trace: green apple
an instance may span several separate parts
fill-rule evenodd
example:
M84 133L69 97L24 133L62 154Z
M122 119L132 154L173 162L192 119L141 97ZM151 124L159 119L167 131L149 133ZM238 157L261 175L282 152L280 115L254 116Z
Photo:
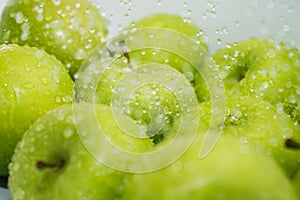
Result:
M99 77L98 72L95 77L94 71L87 70L79 73L83 80L79 79L76 85L77 96L79 101L84 101L97 103L101 103L107 105L112 106L115 114L116 121L120 122L125 121L119 118L124 115L130 116L136 126L140 127L138 131L132 131L132 126L125 122L119 126L124 127L128 127L127 131L129 134L139 136L140 134L150 138L155 145L167 138L173 137L177 134L182 118L188 107L197 107L197 99L191 86L184 76L177 72L173 69L163 70L165 66L152 64L141 66L128 73L123 69L128 69L124 63L120 61L116 61ZM185 90L190 91L187 95L192 95L191 99L187 99L183 94L177 94ZM87 88L91 83L96 85L95 90ZM156 84L154 79L159 80ZM147 69L147 73L142 72ZM83 82L87 79L87 83ZM101 66L97 64L95 66ZM182 105L189 103L188 105Z
M300 197L300 171L298 171L298 173L293 177L292 182L293 185L295 189L299 199Z
M8 186L10 190L13 199L118 199L122 196L125 190L127 182L130 178L130 174L121 172L108 167L101 163L97 156L88 151L84 144L84 135L89 133L92 140L100 151L106 152L111 157L115 156L113 152L102 148L101 141L97 141L98 127L93 123L99 121L101 128L108 137L109 135L109 141L113 143L127 151L136 152L144 152L153 148L151 141L149 139L141 140L130 137L121 131L114 121L110 107L102 105L83 104L65 105L50 111L35 122L25 134L21 141L18 144L11 163L9 167L10 173ZM91 118L96 113L97 118ZM121 160L115 162L121 162Z
M164 200L175 199L179 200L194 199L205 199L216 200L223 199L238 200L242 199L247 200L274 199L297 199L296 195L288 179L278 166L274 160L260 153L252 148L245 149L245 144L232 137L222 136L214 148L208 156L203 159L198 159L199 148L202 140L197 138L189 150L187 150L183 156L171 165L161 170L144 174L134 174L131 182L129 182L125 195L122 199L127 200L139 200L137 199L152 200L159 199Z
M207 94L209 89L201 86L201 92L196 92L194 88L200 88L194 85L195 79L195 75L200 73L203 68L208 69L209 57L205 47L201 46L203 44L194 40L193 36L197 37L198 29L194 24L186 22L178 15L159 14L157 15L152 15L134 22L134 27L129 27L121 33L96 49L83 64L76 78L77 88L79 99L90 101L107 105L112 105L116 96L120 96L118 89L127 90L131 88L129 96L120 108L124 108L124 112L130 116L139 124L146 127L149 136L153 137L153 141L159 141L170 133L177 129L176 121L180 120L180 113L184 108L180 104L189 104L186 102L180 102L180 95L174 91L171 85L177 85L177 90L180 86L191 88L195 94L192 98L195 104L197 100L195 97L206 89ZM197 78L201 79L204 86L206 85L204 79L201 75ZM203 96L198 95L198 101L204 101ZM136 88L127 86L135 82ZM159 18L161 23L157 22ZM208 74L203 71L203 74Z
M1 43L14 43L22 45L27 45L36 47L56 56L59 60L65 64L72 76L76 73L82 62L87 56L92 49L100 43L104 41L107 35L107 30L105 26L105 21L102 17L99 10L95 7L87 0L62 0L44 0L38 1L16 0L11 0L7 5L3 11L0 26L0 33Z
M233 97L227 99L226 113L224 126L222 135L232 135L242 142L245 146L252 145L259 151L266 155L273 157L282 168L288 176L292 176L295 172L299 170L300 152L296 150L292 146L285 143L290 140L295 141L299 141L300 136L293 122L286 113L281 113L270 103L261 99L252 97ZM207 102L200 104L200 114L203 127L208 127L210 122L211 114L211 105Z
M2 139L0 141L0 175L7 175L7 166L14 151L15 146L21 138L23 134L35 120L46 112L61 105L72 101L73 95L73 83L63 64L54 57L41 50L35 48L23 47L15 45L0 45L0 95L0 135Z
M299 91L300 85L300 81L299 77L300 73L300 55L299 51L280 42L273 40L261 39L256 38L232 44L229 48L218 50L213 57L217 64L227 89L231 95L246 95L265 99L275 105L280 112L286 112L294 120L296 124L300 125L300 111L299 107L300 103L300 95Z
M119 109L113 110L122 110L126 114L132 117L138 125L144 127L147 135L152 138L154 143L161 141L165 136L172 137L176 134L183 112L188 112L188 107L193 107L192 111L198 104L197 97L192 84L193 79L188 79L186 74L190 74L193 78L192 70L197 72L197 69L193 67L185 61L179 55L178 59L171 59L170 62L163 62L161 55L167 55L169 52L155 54L151 53L152 56L145 56L145 58L141 59L144 55L137 52L141 50L127 52L122 50L127 44L134 49L134 47L137 43L146 46L151 43L151 40L145 41L145 34L150 33L160 34L167 38L169 35L176 34L183 41L194 44L194 47L203 53L203 57L209 57L206 52L189 38L180 34L159 29L144 29L139 32L135 32L132 36L138 40L132 39L131 34L127 35L122 35L109 41L95 50L83 64L76 78L75 86L78 100L99 103L113 106L117 104ZM195 62L203 62L204 58L194 56ZM185 74L175 68L186 68L187 73ZM108 48L115 48L115 51L109 51ZM161 39L155 41L162 44ZM181 65L183 60L187 65ZM203 64L203 68L209 68ZM175 44L173 48L177 48Z
M208 48L202 38L203 33L202 32L195 24L190 22L189 20L185 20L184 18L179 15L175 14L159 13L155 13L157 14L151 14L140 19L136 21L133 21L129 27L127 27L128 29L141 28L161 28L174 30L179 32L180 33L184 34L193 39L198 43L205 49L207 50ZM170 42L171 41L176 38L170 38Z
M127 53L131 60L130 60L133 65L138 65L146 63L162 63L167 64L171 66L181 72L191 83L195 89L199 102L205 101L209 99L209 94L207 86L205 81L201 74L199 74L193 65L181 54L177 54L171 49L159 49L161 48L154 49L146 48L144 49L140 49ZM175 31L179 33L187 36L198 44L203 48L203 51L208 51L208 48L202 37L203 35L202 31L194 24L179 15L173 14L160 13L158 14L153 14L149 15L131 23L131 26L126 28L132 31L136 29L150 28L167 29ZM133 42L138 42L145 43L145 48L147 45L151 46L151 40L146 41L140 41L139 37L144 38L141 36L136 35ZM168 40L172 43L176 43L179 36L175 34L173 35L167 32L165 34L170 34ZM186 46L177 48L182 48L181 51L192 52L188 45ZM153 31L150 37L157 37L158 41L160 36L155 36L157 32Z

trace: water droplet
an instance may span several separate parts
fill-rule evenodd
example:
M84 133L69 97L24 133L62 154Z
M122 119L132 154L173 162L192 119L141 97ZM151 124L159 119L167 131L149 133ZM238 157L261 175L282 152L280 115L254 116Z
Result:
M58 96L55 98L55 102L60 103L61 101L61 97Z
M80 8L81 4L80 6L80 2L76 2L75 6L76 8Z
M79 49L75 52L74 57L76 60L82 60L86 58L87 57L87 53L82 49Z
M64 130L63 133L65 138L67 139L73 136L74 132L72 129L68 128Z
M283 88L279 88L278 91L279 92L281 93L285 90Z
M12 166L12 170L16 172L17 171L21 168L20 167L19 163L15 162Z
M191 72L187 72L186 71L185 76L188 81L193 81L194 79L194 74Z
M52 2L53 2L55 6L59 6L61 4L61 0L52 0Z
M34 87L34 84L31 82L26 82L25 84L24 82L21 86L26 89L30 89Z
M91 12L90 8L86 8L85 13L87 13L87 14Z
M155 35L152 33L150 33L149 37L152 38L154 38Z
M284 32L288 32L289 30L289 25L284 25L282 29Z
M38 132L40 132L44 130L45 128L44 124L40 123L39 123L35 126L35 130Z
M172 164L172 169L174 172L178 172L182 170L182 166L183 167L181 162L180 161L176 161L176 162Z
M23 23L21 27L22 31L21 40L23 40L23 41L27 40L30 34L30 25L27 23Z
M43 57L44 56L44 52L42 50L38 50L35 54L35 57L39 59Z
M25 19L23 13L21 12L19 12L15 14L15 20L17 24L19 24L23 23Z

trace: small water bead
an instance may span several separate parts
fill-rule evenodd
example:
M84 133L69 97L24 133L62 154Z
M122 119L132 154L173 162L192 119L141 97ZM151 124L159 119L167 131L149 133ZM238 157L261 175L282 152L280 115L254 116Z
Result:
M30 25L27 23L23 23L21 27L22 31L21 40L23 40L23 41L27 40L30 34Z
M85 11L85 13L89 14L91 12L90 8L86 8Z
M74 134L74 133L73 129L68 128L64 130L63 133L64 137L67 139L73 136Z
M35 130L38 132L42 132L41 131L45 130L45 125L41 123L39 123L35 126Z
M288 32L290 30L289 25L283 25L282 29L284 32Z
M248 140L247 137L243 136L242 135L239 139L241 143L246 144L248 144Z
M293 96L288 96L285 101L292 104L297 104L297 98ZM298 100L299 102L299 97Z
M82 49L79 49L75 52L74 57L76 60L82 60L86 58L87 57L87 53Z
M287 88L292 88L293 87L293 83L291 81L287 81L285 85Z
M120 5L124 6L123 5L125 6L126 5L130 6L131 4L131 0L120 0Z
M16 162L11 165L13 167L11 169L15 172L19 171L20 167L20 164Z
M183 21L186 23L191 23L191 21L192 21L190 17L183 17Z
M52 0L52 1L55 6L59 6L61 4L61 0Z
M229 32L227 27L222 27L221 32L221 34L227 35Z
M21 86L25 89L31 89L35 87L35 85L31 82L26 82L28 83L23 83Z
M226 61L229 57L229 56L226 52L223 56L223 57Z
M150 33L149 36L149 37L153 39L155 36L155 34L154 33Z
M171 167L174 172L178 172L182 170L183 168L183 166L181 162L179 161L175 161L177 162L173 163Z
M229 49L232 47L231 43L226 43L225 47Z
M81 5L80 2L76 2L75 7L76 8L80 8Z
M144 55L142 56L146 55L146 51L141 51L141 55Z
M72 63L66 63L65 65L67 69L70 69L72 65L70 64Z
M16 12L18 13L13 14L15 13L10 14L10 17L13 17L18 25L19 24L20 24L24 22L25 20L24 16L22 12Z
M61 101L61 97L58 96L55 98L55 102L60 103Z
M37 14L36 20L40 22L42 22L44 19L43 15L39 14L38 16Z
M66 10L70 10L71 8L71 6L69 5L67 5L65 6Z

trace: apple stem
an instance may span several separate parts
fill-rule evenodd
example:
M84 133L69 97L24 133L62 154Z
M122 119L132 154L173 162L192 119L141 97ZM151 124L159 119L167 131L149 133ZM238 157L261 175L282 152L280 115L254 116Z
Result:
M36 164L37 169L42 170L49 168L52 169L58 170L62 168L64 166L65 162L66 161L61 160L60 162L54 163L49 163L42 161L38 161Z
M300 149L300 143L299 142L294 140L295 139L288 138L287 140L286 138L285 145L287 147L293 149Z
M120 39L119 44L122 48L123 54L123 56L127 59L127 63L130 64L130 57L128 51L129 53L129 50L126 44L125 40L121 40Z

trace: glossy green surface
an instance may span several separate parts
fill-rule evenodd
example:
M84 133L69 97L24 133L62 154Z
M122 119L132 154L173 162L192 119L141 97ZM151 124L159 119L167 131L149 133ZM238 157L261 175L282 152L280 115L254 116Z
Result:
M64 63L72 76L77 72L82 62L87 56L90 51L100 43L103 42L107 35L107 31L104 20L97 9L88 0L72 0L56 1L46 0L38 1L16 0L12 0L7 5L2 13L1 23L0 24L0 41L5 44L12 43L37 47L43 49L47 52L56 56L60 61Z
M73 89L73 83L63 64L54 57L49 55L43 51L34 48L22 47L15 45L1 45L0 49L0 132L1 137L0 144L0 175L7 175L7 166L14 151L15 146L21 138L23 134L35 120L46 112L61 105L72 101Z

